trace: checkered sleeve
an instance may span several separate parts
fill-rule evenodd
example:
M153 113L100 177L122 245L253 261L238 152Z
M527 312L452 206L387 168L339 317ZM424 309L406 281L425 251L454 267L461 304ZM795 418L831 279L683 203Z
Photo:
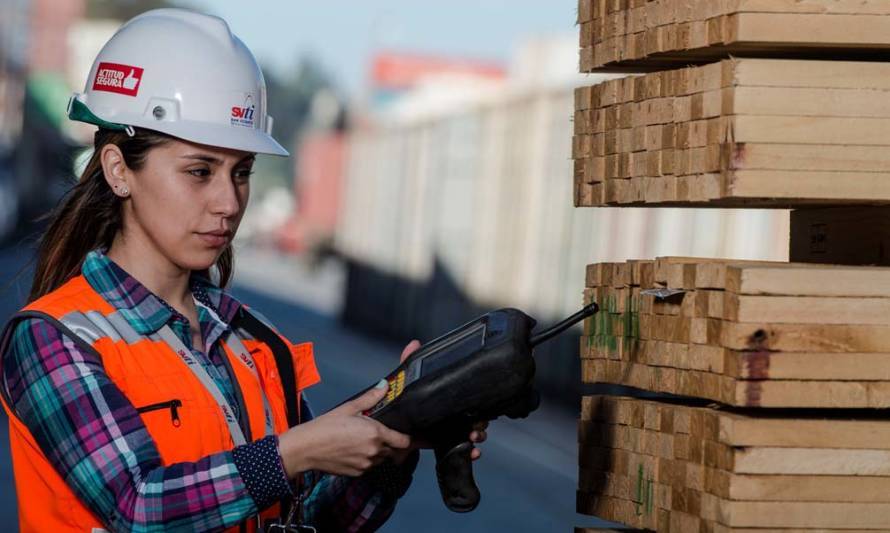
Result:
M46 320L28 317L17 324L2 360L2 387L13 411L28 429L49 461L79 497L109 529L117 531L216 530L235 525L259 511L239 469L251 465L236 465L233 451L213 454L196 461L162 466L158 450L134 407L107 375L98 354L79 345ZM269 446L264 441L244 446Z

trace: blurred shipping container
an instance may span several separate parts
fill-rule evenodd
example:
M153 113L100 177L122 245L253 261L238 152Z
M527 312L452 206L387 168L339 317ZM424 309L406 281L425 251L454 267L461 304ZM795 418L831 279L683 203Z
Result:
M456 100L452 89L437 102L425 87L423 107L408 94L367 115L349 135L343 206L335 244L350 262L344 321L372 333L405 339L413 337L428 340L489 308L515 305L546 323L577 309L581 303L585 265L595 262L677 255L787 260L789 213L779 210L577 209L573 208L571 146L574 85L597 83L595 76L580 78L562 57L577 57L572 39L555 39L528 43L519 54L523 64L500 87ZM541 386L572 400L578 389L577 337L566 335L538 358ZM527 75L537 69L548 72L547 77ZM554 65L565 65L566 72L553 73Z
M294 195L297 200L296 209L284 224L279 227L276 240L278 248L288 252L297 253L323 251L328 248L336 228L342 182L342 169L344 162L344 137L341 131L326 131L307 135L300 144L294 186Z

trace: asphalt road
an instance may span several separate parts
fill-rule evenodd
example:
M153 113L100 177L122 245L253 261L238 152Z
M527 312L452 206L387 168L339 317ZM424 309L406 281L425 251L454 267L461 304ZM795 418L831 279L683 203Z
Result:
M601 527L607 523L574 512L577 477L576 423L575 414L546 402L525 421L499 420L491 423L488 442L482 446L483 458L476 463L475 476L482 493L481 505L470 514L455 514L446 509L440 499L434 473L434 459L431 452L424 452L412 486L382 531L393 532L414 531L450 533L454 531L479 532L571 532L574 526ZM328 314L330 306L312 306L301 304L299 298L283 297L282 285L273 279L263 281L262 277L245 276L246 282L236 282L234 293L242 300L266 315L293 341L314 341L317 363L324 382L307 393L316 413L321 413L382 377L397 363L400 346L366 338L343 328ZM0 250L0 320L5 321L24 301L31 280L28 271L15 282L13 277L30 258L30 249L19 247ZM13 531L16 525L15 491L9 455L6 419L0 414L0 524ZM253 272L278 271L282 265L242 264ZM253 261L268 261L260 256Z

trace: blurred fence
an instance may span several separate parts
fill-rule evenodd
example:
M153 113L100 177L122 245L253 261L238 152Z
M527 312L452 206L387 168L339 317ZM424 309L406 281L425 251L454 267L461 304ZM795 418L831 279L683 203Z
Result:
M696 209L574 208L570 150L572 130L573 92L569 88L508 90L467 107L434 112L371 118L350 134L343 206L335 243L350 264L344 318L347 323L376 334L403 339L416 338L428 340L489 308L508 306L518 307L547 323L580 307L587 263L678 255L787 260L788 212L780 211ZM539 381L544 388L573 400L578 390L577 336L566 335L539 353Z

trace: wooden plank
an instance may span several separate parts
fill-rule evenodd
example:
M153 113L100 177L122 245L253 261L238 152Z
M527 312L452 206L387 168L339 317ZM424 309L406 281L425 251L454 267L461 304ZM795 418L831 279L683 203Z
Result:
M857 450L806 448L781 448L757 447L734 450L733 461L734 471L738 473L759 474L807 475L890 476L890 450Z
M786 263L771 261L759 261L728 259L714 259L709 261L704 261L696 264L696 272L694 285L696 289L724 289L726 285L726 273L728 265L748 265L767 266L784 267Z
M890 119L880 118L869 119L861 118L830 117L740 115L732 117L731 125L734 142L784 143L799 144L841 144L871 146L890 146Z
M884 439L890 435L890 421L859 413L860 419L852 419L853 415L824 413L795 415L794 413L767 413L757 416L717 411L719 441L730 446L745 447L770 446L777 447L810 448L890 449L890 441Z
M701 111L703 116L740 115L812 116L885 118L890 116L890 103L884 90L874 89L835 89L813 88L759 87L736 86L701 94L703 99L714 97L716 101L713 108Z
M890 5L882 0L745 0L732 0L724 3L725 7L719 11L723 14L728 14L740 12L819 14L883 15L890 15Z
M890 327L861 325L744 323L736 323L724 321L720 325L720 341L722 346L733 349L758 349L795 352L821 352L830 351L842 353L867 352L890 352Z
M700 365L689 364L689 368L713 372L740 379L778 379L801 380L881 381L890 380L890 353L813 353L732 351L713 346L702 346L692 345L689 353L699 355ZM717 359L718 355L707 350L716 350L722 357L718 367Z
M724 298L722 319L737 322L760 322L800 324L859 324L890 325L890 299L886 298L772 296L757 296L743 295L727 292Z
M762 45L779 47L784 44L806 47L829 47L833 45L878 49L887 48L890 44L887 37L890 33L890 17L854 14L835 14L828 16L821 14L754 13L746 12L739 12L728 17L724 42L729 43L757 43Z
M890 158L885 147L873 146L819 144L793 144L783 143L769 144L757 142L753 143L731 143L720 146L725 150L724 158L728 169L811 171L861 172L890 172Z
M781 407L835 409L850 408L884 408L890 406L890 386L887 382L859 381L814 381L769 379L761 381L732 380L733 400L722 399L704 389L706 396L730 405L753 407ZM700 396L695 389L689 388L685 395ZM727 380L732 379L724 376Z
M805 266L797 262L794 266L774 265L728 266L726 272L726 290L739 294L757 295L849 297L890 297L890 269L882 267L815 265Z
M847 61L823 61L780 59L761 59L744 58L723 61L723 86L806 87L849 89L872 88L870 89L890 89L890 63Z
M789 476L747 475L729 474L729 500L753 500L829 502L888 502L890 491L890 477L866 476L827 476L823 475L813 476L799 475Z
M604 282L605 272L604 272L606 263L596 263L596 264L587 265L586 272L585 286L590 288L608 285L608 283Z
M794 502L720 502L721 522L731 527L750 527L849 528L882 529L890 522L890 504L878 503L842 503L820 502L816 503Z

